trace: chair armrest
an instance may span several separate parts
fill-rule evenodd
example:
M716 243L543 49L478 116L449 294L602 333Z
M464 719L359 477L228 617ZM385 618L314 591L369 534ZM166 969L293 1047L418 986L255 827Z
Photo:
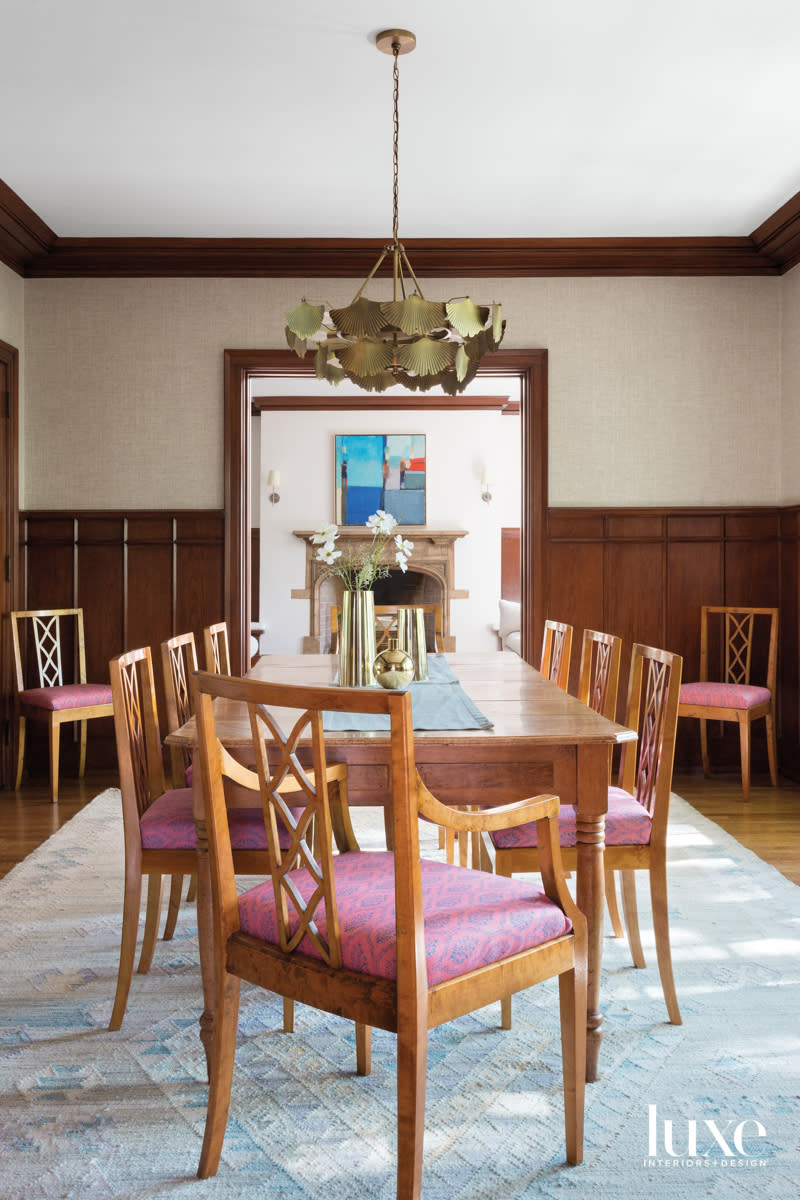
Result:
M558 796L546 794L487 809L470 812L444 805L428 789L417 772L417 802L420 815L438 825L464 832L480 832L508 828L528 822L551 817L557 820L560 804Z

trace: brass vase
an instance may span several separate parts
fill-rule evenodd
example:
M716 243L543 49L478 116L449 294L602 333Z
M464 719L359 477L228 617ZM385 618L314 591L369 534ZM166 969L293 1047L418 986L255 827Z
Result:
M381 687L390 690L396 690L406 688L414 680L414 666L411 656L395 644L379 652L374 661L374 677Z
M376 654L374 595L372 591L344 591L342 598L341 626L339 634L339 670L338 681L341 686L352 687L374 686L373 665Z
M416 681L426 681L428 677L426 634L424 622L424 611L420 608L399 609L397 616L397 644L400 649L404 650L412 657Z

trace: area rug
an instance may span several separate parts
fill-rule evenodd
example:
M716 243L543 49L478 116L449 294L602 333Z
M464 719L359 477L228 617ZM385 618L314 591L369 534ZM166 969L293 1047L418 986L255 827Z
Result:
M282 1034L280 1002L255 988L245 988L230 1119L218 1176L203 1182L195 1179L205 1113L204 1059L197 1032L201 1000L194 912L185 904L173 942L159 942L150 975L135 976L122 1031L107 1032L116 978L122 890L121 801L114 790L103 793L0 883L0 986L0 1196L5 1200L142 1200L153 1197L234 1200L390 1200L394 1195L395 1039L376 1030L371 1077L356 1077L353 1026L305 1007L298 1010L295 1034ZM564 1165L557 988L552 981L515 997L513 1030L499 1030L499 1004L431 1032L429 1053L423 1195L428 1200L497 1200L594 1195L606 1198L797 1197L800 1184L800 890L676 797L671 818L670 871L671 926L682 1027L668 1025L654 959L644 876L641 909L647 969L633 970L624 942L606 938L602 1002L606 1020L599 1081L587 1087L586 1162L576 1169ZM357 818L367 840L381 825L364 812Z

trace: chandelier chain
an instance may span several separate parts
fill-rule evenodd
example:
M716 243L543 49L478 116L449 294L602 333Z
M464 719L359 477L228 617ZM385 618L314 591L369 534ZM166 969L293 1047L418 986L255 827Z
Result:
M399 44L396 40L393 44L393 56L394 60L393 73L393 240L396 245L398 239L398 222L399 166L399 68L398 64Z

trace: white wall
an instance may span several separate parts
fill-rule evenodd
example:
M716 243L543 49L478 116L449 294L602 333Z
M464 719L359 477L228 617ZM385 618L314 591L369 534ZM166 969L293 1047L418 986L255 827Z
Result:
M497 649L497 640L491 628L497 620L500 579L500 527L520 524L520 418L493 412L323 412L299 415L289 412L264 413L261 418L261 619L267 627L262 638L262 652L298 653L309 630L309 601L291 599L291 590L305 587L305 544L291 532L318 528L334 520L334 435L358 433L425 433L427 462L427 528L469 531L456 545L456 587L469 590L469 599L451 602L452 629L461 650ZM268 500L267 476L271 468L281 471L280 503L273 505ZM495 483L491 504L482 501L480 484L483 468L489 466Z
M782 491L781 504L792 505L800 503L800 265L783 277L782 368L782 409L781 432L782 464Z
M775 504L781 496L781 278L756 278L508 279L422 283L433 296L474 292L478 300L503 300L509 346L549 348L550 500L552 505ZM282 347L284 314L301 296L347 304L354 289L349 280L170 279L25 280L26 376L22 507L220 507L223 498L222 351L227 347Z

